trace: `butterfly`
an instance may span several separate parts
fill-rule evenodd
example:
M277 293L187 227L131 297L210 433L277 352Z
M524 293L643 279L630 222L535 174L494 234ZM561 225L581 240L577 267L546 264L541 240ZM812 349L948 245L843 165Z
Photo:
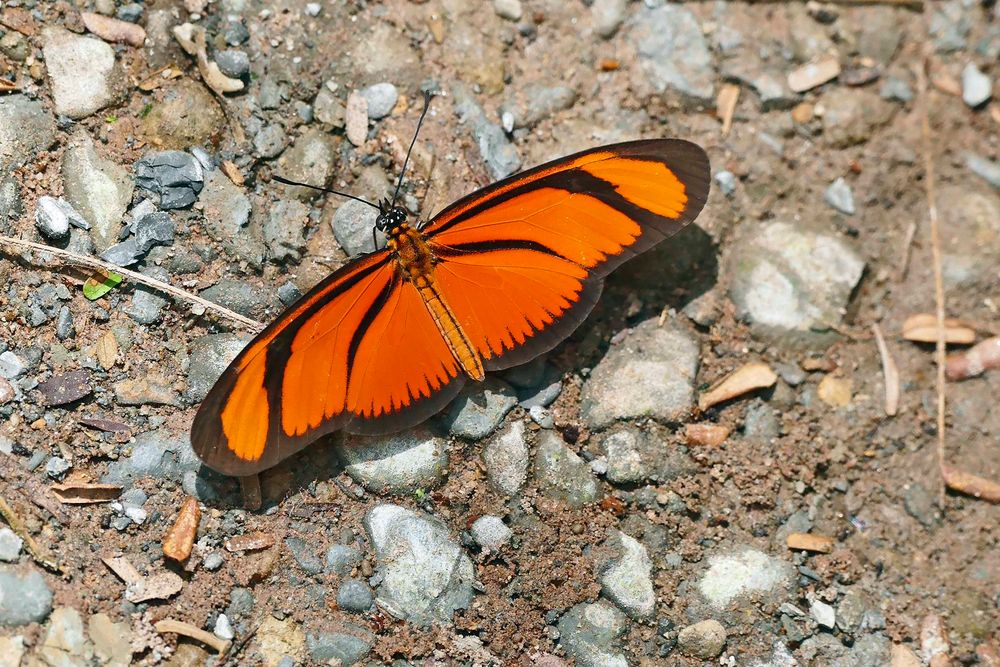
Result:
M469 381L482 381L487 373L522 364L553 348L580 325L597 302L608 272L680 230L697 216L707 200L710 173L707 153L694 143L677 139L650 139L592 148L516 174L459 199L423 224L410 224L406 210L388 200L380 201L376 227L388 237L384 248L352 260L328 276L276 319L240 352L204 399L192 424L193 449L208 466L227 475L249 476L273 466L322 436L338 430L362 434L386 434L416 425L444 408Z

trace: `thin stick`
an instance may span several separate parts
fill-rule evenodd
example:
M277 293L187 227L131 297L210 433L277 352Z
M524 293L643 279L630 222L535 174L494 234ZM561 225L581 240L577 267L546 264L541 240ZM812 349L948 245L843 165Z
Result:
M926 70L928 63L925 59L916 69L920 105L925 175L925 187L930 225L930 234L935 290L936 322L937 326L936 357L937 372L936 377L937 409L937 458L941 475L940 502L944 507L946 489L946 467L945 462L946 440L945 436L946 418L945 373L946 363L945 326L945 299L943 283L938 212L936 205L936 185L928 107L927 77Z
M911 222L907 228L899 265L897 269L897 282L902 282L905 278L908 271L912 247L917 229L917 223Z
M900 395L900 386L898 370L885 341L878 323L872 325L872 329L881 359L885 388L884 409L887 416L893 416L897 415Z
M23 540L34 560L50 571L61 574L62 569L51 554L37 543L27 530L24 524L4 498L0 495L0 513L13 531Z
M0 236L0 245L6 245L24 249L29 249L52 254L81 265L118 273L138 283L170 295L187 302L199 305L225 318L241 323L256 333L263 329L264 325L258 322L208 300L186 291L137 272L90 257L62 249L8 236Z

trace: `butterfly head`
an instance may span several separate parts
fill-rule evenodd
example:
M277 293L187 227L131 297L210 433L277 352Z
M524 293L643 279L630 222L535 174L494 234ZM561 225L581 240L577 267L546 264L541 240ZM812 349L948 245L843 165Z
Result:
M406 210L400 206L395 206L387 200L383 200L379 206L379 214L376 220L375 225L377 229L383 232L387 232L400 226L406 222L407 216Z

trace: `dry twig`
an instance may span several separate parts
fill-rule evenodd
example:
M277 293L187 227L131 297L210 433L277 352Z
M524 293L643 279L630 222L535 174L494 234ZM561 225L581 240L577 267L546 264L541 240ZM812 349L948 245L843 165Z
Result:
M195 304L226 318L242 324L255 333L263 329L264 325L233 311L194 294L134 271L108 263L102 260L61 249L21 239L0 235L0 244L28 250L33 250L58 256L71 262L92 268L101 269L118 273L136 282L189 303Z
M887 416L895 416L898 411L900 392L900 385L898 369L885 341L880 328L877 324L873 324L872 329L881 360L884 378L885 392L885 412Z
M172 633L185 636L200 642L219 653L224 654L230 645L230 641L221 639L210 633L188 623L172 619L165 619L158 622L154 626L157 632L161 633Z

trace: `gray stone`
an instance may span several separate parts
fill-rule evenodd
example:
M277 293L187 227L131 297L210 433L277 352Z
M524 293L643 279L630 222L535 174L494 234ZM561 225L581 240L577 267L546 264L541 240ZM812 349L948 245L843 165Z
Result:
M964 155L966 165L971 171L994 187L1000 188L1000 163L993 161L970 152L966 152Z
M448 442L423 425L402 432L383 436L369 436L345 434L340 450L345 463L345 470L354 480L370 491L378 493L407 493L436 486L443 480L448 464Z
M16 562L19 558L23 543L23 540L9 528L5 527L0 528L0 561L9 562Z
M687 655L705 660L709 660L718 656L724 648L727 637L726 631L720 622L714 619L708 619L681 629L678 635L678 648Z
M298 261L306 247L305 230L308 223L309 207L299 201L282 199L274 202L268 209L263 228L263 238L271 259L279 263L291 261Z
M482 383L466 385L444 413L443 420L452 435L469 440L477 440L487 437L497 429L504 418L518 403L516 394L508 384L492 376L488 376Z
M221 31L225 42L228 46L239 46L249 41L250 37L249 31L246 26L242 18L231 14L223 24Z
M595 0L591 7L591 15L595 32L604 39L608 39L616 33L625 19L628 5L627 0Z
M970 62L964 68L962 74L962 94L963 100L970 108L977 108L984 104L992 98L992 82L991 78L982 72L975 64Z
M248 336L230 333L208 334L195 340L191 347L185 398L194 403L202 401L222 373L250 340Z
M150 288L140 285L135 288L130 306L126 310L127 314L138 323L148 325L158 322L162 317L162 310L170 302L161 293ZM164 283L170 283L169 274L162 267L152 266L141 272Z
M697 584L698 590L713 609L722 610L735 601L747 601L759 599L779 599L787 590L794 580L795 570L791 564L769 556L761 551L748 547L742 547L726 553L709 556L707 569Z
M525 425L523 421L515 421L510 424L504 432L490 441L483 450L482 456L488 480L497 491L509 496L515 496L520 492L527 478L529 451L525 438Z
M46 465L46 474L51 478L57 480L62 480L72 467L70 463L64 458L57 456L53 456L48 461Z
M265 159L273 159L283 152L287 144L287 136L283 127L279 124L275 123L271 123L262 128L254 137L253 141L254 149L259 156Z
M752 88L758 97L762 111L767 111L792 108L800 100L800 96L790 89L787 82L787 75L771 64L765 62L752 55L728 60L723 69L723 77L737 82Z
M825 201L836 210L847 215L853 215L855 212L855 207L853 193L851 187L843 177L838 177L826 190L824 196Z
M848 647L831 634L821 633L804 640L797 653L805 665L822 665L832 667L867 667L871 665L887 665L891 663L890 656L891 642L881 634L866 635L856 640L852 646Z
M421 625L437 622L449 623L455 610L467 608L472 599L472 587L475 571L470 559L451 538L446 527L426 516L395 505L378 505L365 515L364 525L376 554L382 579L377 594L378 603L396 617Z
M200 201L203 206L205 229L211 238L221 243L224 252L235 259L246 262L251 267L258 270L262 267L266 250L260 227L251 223L251 201L241 188L235 184L219 170L213 170L208 173L204 183L204 188L200 194Z
M598 484L588 464L566 446L559 434L552 431L543 431L539 434L535 462L535 475L540 489L547 497L563 501L573 507L581 507L596 500L600 494Z
M331 225L336 239L338 243L348 256L353 257L373 252L378 248L384 247L386 239L384 233L375 229L375 224L378 214L377 210L361 202L354 200L347 200L338 206L332 218Z
M316 635L307 635L306 642L310 657L315 664L350 666L358 663L369 653L376 637L365 628L353 624L339 623L340 632L329 632Z
M932 38L936 50L943 53L957 51L965 49L967 37L972 28L972 14L967 11L962 0L953 0L936 5L931 15L928 27L928 32Z
M62 607L54 610L51 615L49 627L44 640L38 650L38 656L43 664L53 667L76 667L82 664L87 664L92 656L92 648L87 643L82 620L78 611L67 607Z
M264 287L233 279L223 279L214 285L202 291L200 296L249 317L266 310L273 302L273 293Z
M338 544L334 544L329 547L325 556L325 567L326 571L335 573L342 577L348 574L352 569L356 565L361 562L361 554L356 548L349 546Z
M125 82L123 71L116 63L114 51L111 46L101 40L77 35L62 28L46 27L42 32L42 48L56 113L74 119L81 119L117 102L124 90Z
M946 184L939 189L937 203L942 219L942 264L945 288L987 286L995 275L995 270L1000 260L1000 198L994 192L959 184Z
M398 92L396 88L393 84L384 82L375 84L361 91L361 95L367 100L368 106L368 118L374 120L379 120L389 115L395 106L398 99Z
M325 84L321 88L313 102L313 112L315 117L319 122L332 127L339 128L343 128L345 124L345 116L346 110L344 104L329 85Z
M810 614L815 621L822 627L829 629L833 629L836 624L836 614L833 607L819 600L813 600L810 605Z
M38 199L35 217L36 226L43 238L51 242L60 242L69 239L71 224L85 229L89 227L87 223L72 206L66 201L48 196L43 196Z
M856 634L861 629L867 608L867 604L864 595L851 588L844 596L837 606L835 614L836 622L837 626L846 632L852 634Z
M607 462L605 474L609 482L620 484L631 484L639 482L646 478L651 473L650 468L643 459L642 451L644 446L645 435L637 429L629 428L622 428L604 435L600 441L600 447Z
M895 110L893 106L869 90L858 88L838 89L824 97L823 134L824 140L833 148L844 148L867 142L874 130L889 122Z
M23 215L24 210L19 183L13 178L3 178L2 173L2 166L0 166L0 230L9 230L9 223L19 218Z
M106 250L118 237L124 215L131 201L134 185L127 169L99 155L93 141L87 132L81 129L75 133L63 156L62 169L65 197L92 227L91 235L98 253Z
M934 494L917 481L904 485L903 499L906 512L916 519L926 528L931 528L939 522L940 514L937 508L937 502Z
M320 187L326 187L333 173L334 165L334 148L331 136L317 129L313 128L307 130L295 140L290 149L286 151L278 162L278 168L282 176L288 179ZM309 201L321 194L318 190L297 186L285 186L289 194L303 201Z
M308 574L320 574L323 570L323 563L313 550L314 544L298 537L289 537L285 539L285 543L300 568Z
M24 359L8 349L0 354L0 377L7 379L15 379L24 373L28 367L28 362Z
M737 180L734 174L729 171L720 171L715 175L714 180L725 196L732 197L735 192L737 184Z
M25 570L8 567L0 567L0 626L20 626L44 621L52 611L52 593L43 575L33 569Z
M141 257L135 238L129 238L124 241L110 246L105 251L100 254L100 257L113 265L128 267L138 262Z
M509 527L504 523L500 516L484 515L473 522L470 531L471 536L480 547L487 551L496 551L509 542L513 534Z
M75 327L72 313L68 306L62 306L59 310L56 327L56 335L59 340L66 340L75 336Z
M747 439L762 442L770 442L779 435L780 431L779 421L774 409L763 401L758 399L751 402L747 409L744 419L744 435Z
M509 128L505 127L508 132L512 129L533 127L542 120L557 112L572 107L577 98L576 92L573 88L566 86L547 86L539 84L528 84L515 99L510 100L500 107L501 114L510 114Z
M653 8L644 7L635 13L630 20L630 38L636 49L640 64L650 84L657 93L677 95L682 99L702 104L713 103L715 93L715 73L712 55L699 24L693 13L681 5L666 4Z
M241 50L227 49L216 53L214 59L222 73L229 77L236 79L243 79L249 77L250 73L250 61L247 53Z
M638 619L650 618L654 614L656 597L653 587L651 572L652 565L645 546L635 539L620 531L614 530L605 545L615 555L601 566L599 576L603 594L631 617Z
M133 231L138 252L144 254L156 246L169 246L173 244L174 238L174 223L170 215L164 212L155 212L144 216L135 221Z
M452 88L455 111L461 123L467 126L491 175L497 180L510 175L520 169L522 162L516 147L507 137L502 127L488 120L485 113L467 86L456 82Z
M55 139L56 124L40 100L32 100L22 94L0 96L0 178L6 177L12 170L31 161L38 152L49 147Z
M204 181L204 171L202 165L193 155L180 151L172 150L147 155L136 163L136 182L142 188L160 196L160 207L164 209L179 209L191 206L197 198L203 187Z
M881 86L879 94L881 98L891 101L895 101L907 103L913 100L914 96L913 90L907 81L897 77L887 77Z
M668 422L679 420L694 404L694 385L699 359L699 344L690 332L681 326L674 317L663 326L659 326L656 320L649 320L635 327L625 339L611 349L597 365L584 385L581 396L581 416L594 429L604 428L621 419L650 418Z
M261 108L267 110L280 108L283 97L287 97L283 93L283 86L277 81L269 77L261 79L259 87L258 101Z
M810 231L799 226L775 221L746 230L745 242L738 244L732 257L730 295L739 315L749 321L757 333L786 339L792 342L818 343L829 337L829 330L840 323L849 299L864 270L864 261L839 238Z
M205 557L203 563L204 568L209 571L212 572L216 571L221 568L224 563L224 556L218 551L209 553Z
M560 633L559 642L569 656L575 658L578 667L628 667L628 663L617 642L628 629L628 618L610 603L599 601L595 603L580 603L573 607L560 618L557 627Z
M248 588L236 587L231 590L229 596L230 602L225 612L229 617L234 618L247 615L253 611L255 603L252 591Z
M208 145L219 139L226 126L226 116L218 101L202 83L189 77L183 77L162 87L162 100L154 103L142 121L142 130L149 144L168 149L187 150L193 146ZM175 18L169 18L170 22L176 22ZM167 17L173 17L168 11Z
M12 60L18 62L25 62L29 54L29 43L25 36L20 34L15 31L9 31L0 38L0 52Z
M120 20L132 23L139 23L142 17L144 10L143 5L136 3L131 3L118 7L116 14L116 17Z
M338 607L346 611L356 613L363 613L370 610L374 601L372 593L367 584L362 581L355 579L346 579L341 584L338 590L336 598Z

